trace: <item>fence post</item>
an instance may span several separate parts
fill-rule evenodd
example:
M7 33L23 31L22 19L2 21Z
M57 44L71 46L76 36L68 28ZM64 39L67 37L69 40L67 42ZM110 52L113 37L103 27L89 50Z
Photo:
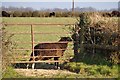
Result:
M75 56L74 54L75 60L77 63L79 59L79 54L78 56L79 52L78 51L79 41L79 37L78 33L75 33L75 39L76 39L74 43L74 52Z
M32 47L33 59L33 60L34 62L35 61L34 54L34 36L33 25L31 23L31 35ZM35 63L33 62L32 67L32 69L34 69Z

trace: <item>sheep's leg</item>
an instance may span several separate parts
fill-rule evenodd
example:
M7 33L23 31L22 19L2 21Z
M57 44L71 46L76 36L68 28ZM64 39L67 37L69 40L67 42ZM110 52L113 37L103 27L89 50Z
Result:
M59 69L58 68L58 62L55 62L55 68Z
M35 63L33 61L32 65L32 69L35 69ZM36 58L33 60L36 61L38 59Z
M58 67L59 63L60 62L56 62L56 66L58 70L59 69L59 65Z
M35 63L32 63L32 69L34 69L35 65ZM29 61L33 61L35 59L31 58L30 59ZM29 66L29 62L27 65L27 70Z
M55 62L55 69L58 69L58 62Z
M59 62L55 62L55 68L59 69L58 68ZM56 58L55 56L54 60L58 60L57 56Z
M26 68L27 66L27 70L30 64L28 62ZM34 59L30 58L29 61L32 61Z
M27 63L27 70L29 66L29 63Z
M32 69L36 68L35 67L35 63L32 63ZM34 59L32 58L31 57L29 61L33 61ZM27 69L29 66L29 64L27 64ZM36 57L35 59L36 60Z
M35 63L32 64L32 69L36 68L35 67Z

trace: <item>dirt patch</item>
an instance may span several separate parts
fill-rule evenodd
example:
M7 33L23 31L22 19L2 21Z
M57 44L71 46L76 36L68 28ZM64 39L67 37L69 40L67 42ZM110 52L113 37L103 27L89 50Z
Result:
M14 69L15 71L21 75L29 77L51 77L55 76L59 75L57 76L62 75L72 75L77 74L69 71L63 70L59 70L49 69L51 70L43 69Z

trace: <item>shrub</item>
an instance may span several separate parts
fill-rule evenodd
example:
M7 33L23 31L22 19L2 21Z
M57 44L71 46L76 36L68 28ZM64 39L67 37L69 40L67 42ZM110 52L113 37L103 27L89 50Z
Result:
M9 67L6 68L5 72L6 73L2 75L4 79L5 78L21 78L25 77L19 74L15 71L14 70L13 68L9 66Z
M100 66L97 70L100 74L106 76L110 76L111 75L111 71L110 67L106 66Z
M61 18L62 17L71 17L72 16L71 12L62 12Z
M11 65L10 61L13 60L13 55L12 51L15 46L13 45L15 45L12 41L11 39L13 35L12 33L12 35L8 35L4 27L1 29L2 33L1 37L2 39L2 67L3 73L1 74L4 74L7 68L7 67Z
M21 17L22 16L22 12L18 11L14 11L13 16L14 17Z
M39 17L40 15L39 16L39 11L33 11L32 16L33 17Z
M92 63L94 63L93 61L97 61L95 63L99 63L99 64L109 61L109 62L113 61L112 62L117 64L119 61L119 57L117 56L120 56L119 50L117 48L118 47L116 47L119 41L120 36L118 32L117 31L118 25L117 25L113 25L117 23L116 22L111 20L112 19L107 19L103 20L105 19L100 15L98 14L100 13L96 13L92 12L94 13L81 13L80 16L80 20L73 29L71 29L73 33L72 37L74 41L74 49L75 49L74 51L75 57L74 57L76 61L88 61L88 64L92 60ZM105 47L109 46L110 46L111 49L105 48ZM116 48L117 49L115 51L114 48L111 48L111 46ZM80 50L78 53L77 50L80 49ZM113 53L117 53L118 54L113 54ZM79 57L76 56L81 56ZM114 28L112 27L114 26Z
M22 17L32 17L32 12L30 11L28 12L22 12Z
M112 77L113 78L118 77L118 65L114 65L110 66L106 65L94 65L86 64L82 62L69 62L71 63L67 63L65 66L65 70L66 69L70 71L75 72L83 76L84 75L85 76L86 75L88 77L98 77L96 78L105 77Z
M55 12L55 17L62 17L62 13L64 12L59 12L61 11L57 12L59 11Z

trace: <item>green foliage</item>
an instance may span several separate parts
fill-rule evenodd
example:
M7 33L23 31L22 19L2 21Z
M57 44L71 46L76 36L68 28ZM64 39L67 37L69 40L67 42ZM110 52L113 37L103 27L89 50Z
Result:
M18 11L16 11L13 13L13 17L21 17L22 16L22 12Z
M22 17L31 17L32 16L32 12L30 11L28 12L22 12Z
M40 11L39 13L39 17L49 17L49 12L45 11Z
M10 65L10 60L12 60L12 55L11 57L12 53L11 53L14 46L13 47L13 42L11 41L11 37L14 35L7 35L7 33L4 27L2 27L2 30L3 32L1 36L2 40L2 66L3 72L6 68L6 67Z
M78 63L74 62L69 62L71 63L67 63L65 66L65 69L70 70L70 71L78 73L78 74L87 75L87 77L91 76L92 78L93 76L96 77L94 76L99 77L101 76L102 77L106 77L117 78L118 76L118 65L106 66L108 65L92 65L86 64L82 62L76 62Z
M60 11L58 11L55 13L55 17L62 17L62 12Z
M39 17L39 11L33 11L32 16L33 17Z
M6 67L8 68L4 71L3 78L23 78L24 76L19 75L17 72L16 73L12 67Z
M72 16L71 12L62 12L62 16L60 17L71 17Z
M4 77L12 76L10 77L14 76L14 74L15 72L10 68L12 67L8 67L12 64L11 63L10 61L14 59L13 58L14 54L12 53L14 48L15 48L15 44L11 39L13 36L13 34L8 35L7 33L8 33L5 28L6 27L2 27L2 36L1 34L2 42L2 75L6 76ZM15 74L15 75L16 75L17 74Z
M18 11L11 11L7 13L11 13L9 14L13 15L13 17L49 17L50 10L46 11L48 10L44 11L46 10L36 11L27 11L29 10L25 11L21 11L17 10ZM57 10L59 11L55 11L55 13L56 15L54 16L59 17L79 17L82 13L83 12L76 11L75 10L73 14L72 11L65 11ZM100 15L104 17L119 17L119 13L115 14L117 13L112 13L114 14L107 12L99 12ZM96 12L84 12L87 13L88 15L92 15ZM31 15L33 12L34 16ZM36 12L37 12L37 13L36 14Z
M117 23L115 21L111 23L110 24L112 24L111 28L106 27L109 25L108 22L111 22L110 18L109 20L102 20L102 18L98 13L81 13L80 17L80 21L76 25L74 29L72 29L73 31L72 30L73 34L72 37L74 41L77 41L74 44L74 51L77 51L74 54L78 56L83 56L81 57L74 57L76 61L80 60L79 61L83 60L81 61L86 61L91 63L91 60L96 61L95 63L99 63L99 64L103 62L107 62L107 60L113 63L117 64L119 61L118 56L120 55L119 52L119 51L116 46L117 46L117 45L119 41L119 37L117 36L120 36L118 32L116 31L114 31L118 25L115 26L113 30L113 26L115 25L112 25ZM110 48L110 49L105 47L109 46ZM78 49L79 49L81 50L78 51ZM115 47L116 49L116 50L114 49ZM101 19L99 19L100 17ZM76 48L77 50L75 50ZM87 59L89 60L86 60Z
M12 11L14 12L10 12L10 13L12 16L13 17L49 17L50 11ZM73 16L71 11L55 11L55 17L72 17ZM74 12L74 17L80 17L78 16L82 13L78 12Z
M82 13L81 12L80 17L79 27L85 27L85 28L89 26L91 22L90 16L89 13Z

